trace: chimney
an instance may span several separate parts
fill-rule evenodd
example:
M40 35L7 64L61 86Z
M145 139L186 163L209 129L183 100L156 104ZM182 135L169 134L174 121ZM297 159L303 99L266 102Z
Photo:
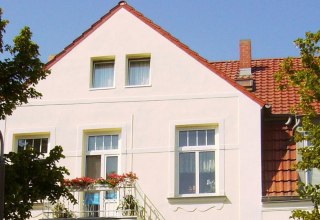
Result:
M251 76L251 41L249 40L240 40L240 60L239 67L240 69L239 76Z
M236 77L236 82L240 85L244 87L246 89L251 92L254 92L255 88L255 83L252 75L251 66L251 41L249 40L240 40L240 53L239 72L237 79Z
M49 62L54 59L56 55L49 55L48 58L47 62Z

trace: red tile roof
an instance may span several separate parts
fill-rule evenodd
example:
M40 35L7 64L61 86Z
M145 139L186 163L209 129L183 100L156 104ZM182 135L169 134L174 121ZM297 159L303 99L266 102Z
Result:
M278 196L297 196L296 192L298 180L298 173L294 166L296 163L296 145L292 141L292 134L293 136L292 128L285 126L286 119L288 118L284 118L280 120L267 120L263 121L262 132L262 195L267 197Z
M298 103L299 98L294 87L290 87L288 90L279 91L273 75L279 70L280 63L283 61L283 58L275 58L273 59L256 59L251 61L252 75L255 82L255 89L252 93L257 97L261 99L271 106L272 114L286 114L290 113L290 108ZM229 77L235 81L237 77L239 72L239 61L222 61L220 62L210 62L213 66L223 72ZM299 58L293 58L294 69L298 69L301 68L301 63Z
M238 90L244 94L262 107L265 105L265 101L264 101L253 94L249 92L243 87L239 85L233 80L232 80L221 70L210 64L207 60L202 57L197 53L181 42L159 26L154 23L149 19L129 5L124 1L120 1L117 6L113 8L106 14L102 17L80 36L76 39L62 51L58 54L50 61L46 65L46 69L49 69L67 54L80 43L85 39L118 11L122 8L126 10L163 36L185 52L195 59L200 63L219 76Z

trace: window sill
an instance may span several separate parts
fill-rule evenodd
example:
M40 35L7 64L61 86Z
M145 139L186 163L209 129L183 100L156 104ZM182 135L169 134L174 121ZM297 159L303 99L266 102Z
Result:
M102 87L98 88L89 88L89 91L93 91L102 90L106 90L115 89L115 87Z
M179 196L167 197L168 200L170 204L187 204L191 203L194 204L213 203L219 203L228 201L227 196L225 195L207 195L201 196L203 195L191 195L185 196Z
M126 85L125 88L137 88L146 87L150 87L153 85L149 84L147 85Z

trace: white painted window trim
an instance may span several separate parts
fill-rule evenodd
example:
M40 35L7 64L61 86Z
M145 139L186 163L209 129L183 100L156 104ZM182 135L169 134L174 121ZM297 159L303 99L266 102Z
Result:
M132 55L127 55L126 61L127 65L126 66L125 83L125 88L136 88L151 87L152 85L152 76L151 59L151 54L130 54ZM149 60L149 83L147 84L133 85L129 85L129 66L130 60Z
M113 155L118 155L118 170L121 174L121 172L126 172L127 168L125 164L127 158L122 157L126 154L127 144L127 124L123 123L115 124L100 124L82 125L78 127L78 135L76 155L81 158L83 164L78 172L77 176L84 176L86 168L85 159L86 155L101 155L101 153L112 156ZM118 149L112 150L100 150L89 152L87 148L88 138L91 135L101 135L104 134L118 134L119 138Z
M307 169L299 171L300 172L302 172L304 176L304 182L306 185L313 184L319 184L318 182L314 183L312 183L312 169L315 169L313 168L311 169ZM302 140L296 144L297 148L296 155L297 153L297 158L298 158L302 157L298 155L298 149L301 148L312 146L309 140ZM298 130L300 128L301 131L297 131L299 132L304 136L305 136L309 135L307 133L309 132L302 131L300 126L299 128L298 126Z
M115 130L107 131L109 130L105 131L93 132L88 131L84 134L85 136L85 157L88 156L101 156L101 169L100 173L101 177L106 178L106 157L111 156L117 156L118 158L118 173L122 173L121 164L121 156L120 152L121 146L121 130ZM99 135L118 135L118 149L106 150L97 150L89 151L88 148L88 141L90 136L97 136ZM86 162L84 168L85 170L86 168Z
M170 174L168 185L168 198L198 198L212 196L225 196L225 157L224 128L224 120L206 119L198 120L190 120L174 121L170 123L170 127L169 132L170 132L169 159L169 176ZM190 128L214 128L216 133L215 147L216 157L217 158L216 165L216 193L190 194L179 195L178 180L179 176L178 169L178 158L179 152L177 148L178 145L177 140L177 132L181 127Z
M90 80L90 89L91 91L98 90L114 89L115 87L116 76L115 71L115 59L107 59L103 60L103 59L101 60L93 60L92 62L92 66ZM106 87L94 87L93 85L94 73L95 69L95 65L99 63L113 63L113 82L112 86Z

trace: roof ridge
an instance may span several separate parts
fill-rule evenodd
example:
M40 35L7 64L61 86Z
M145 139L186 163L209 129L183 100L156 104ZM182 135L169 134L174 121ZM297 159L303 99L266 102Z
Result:
M285 57L271 58L257 58L250 60L253 61L269 60L282 60L287 58L298 59L302 59L299 57L295 57L287 56L289 57ZM234 62L239 62L239 60L219 60L217 61L210 61L208 62L212 64L215 63L219 63Z

